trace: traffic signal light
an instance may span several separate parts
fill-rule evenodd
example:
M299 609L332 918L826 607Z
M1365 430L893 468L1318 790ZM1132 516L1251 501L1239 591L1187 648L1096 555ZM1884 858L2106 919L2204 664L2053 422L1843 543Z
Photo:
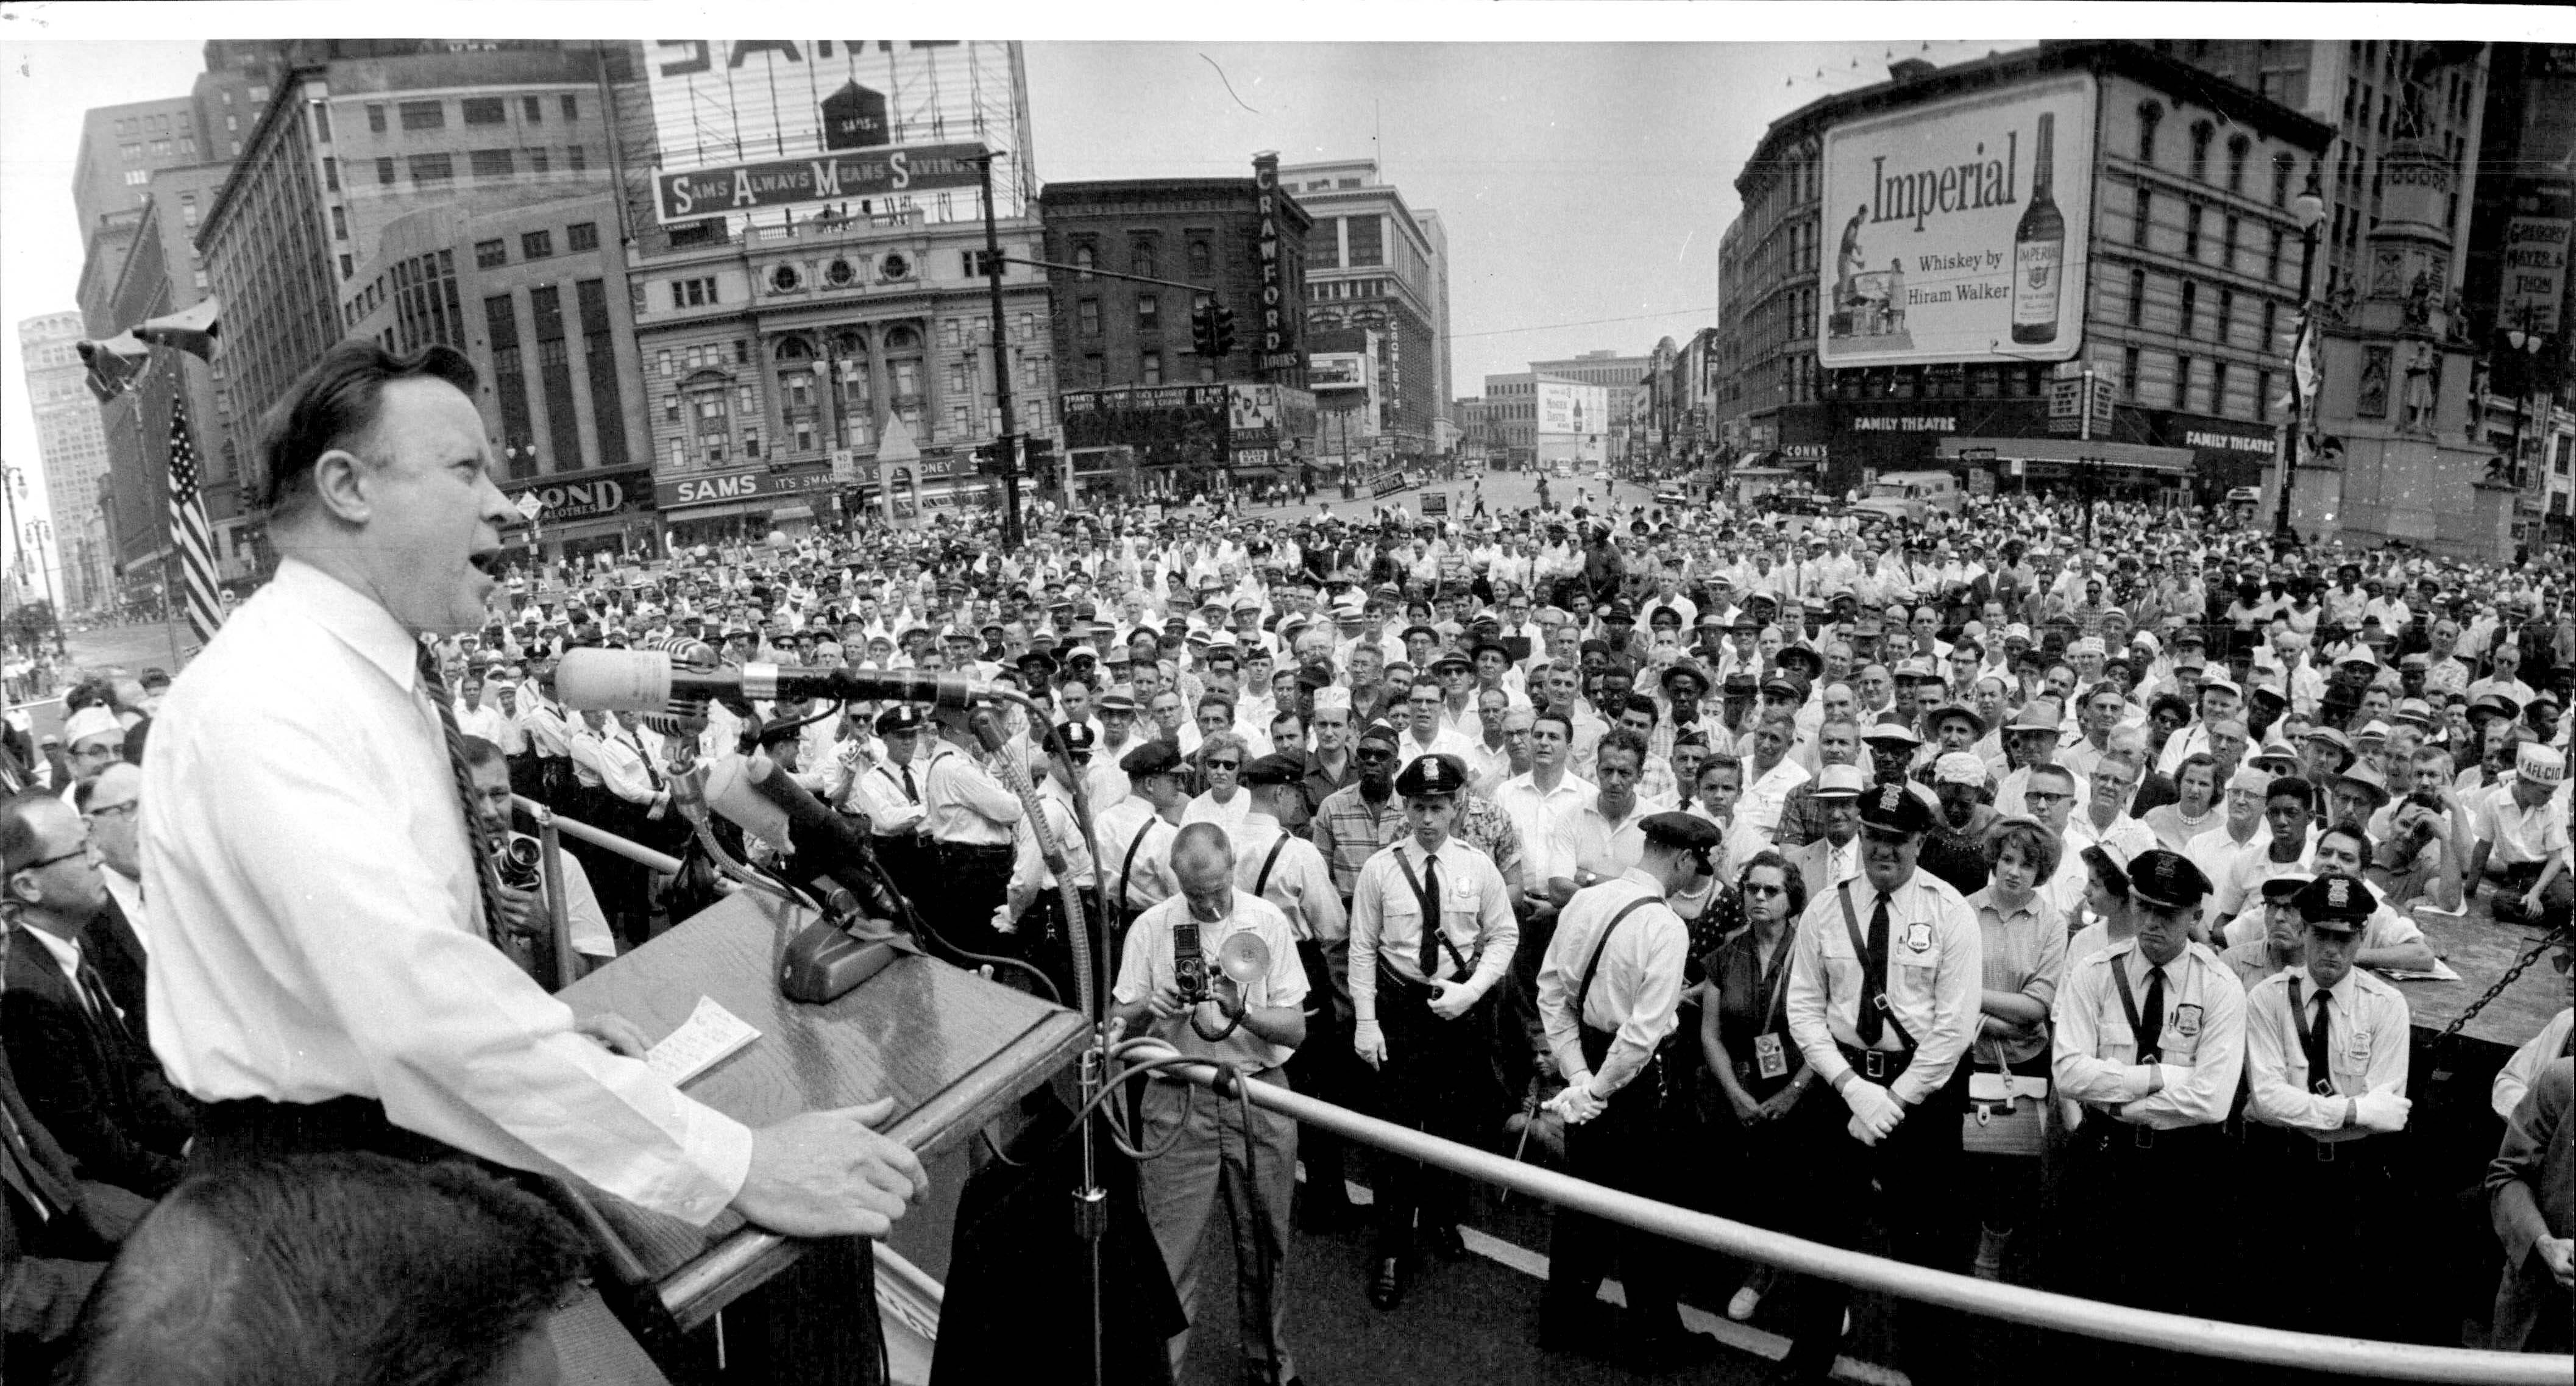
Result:
M1200 296L1194 299L1191 315L1191 330L1194 353L1203 357L1212 357L1220 354L1216 342L1216 304L1212 297Z
M1211 306L1211 333L1213 340L1213 349L1209 354L1219 358L1231 354L1234 344L1234 314L1230 308L1218 303Z
M1052 440L1037 435L1023 435L1023 456L1025 463L1025 476L1042 479L1054 475L1058 464Z

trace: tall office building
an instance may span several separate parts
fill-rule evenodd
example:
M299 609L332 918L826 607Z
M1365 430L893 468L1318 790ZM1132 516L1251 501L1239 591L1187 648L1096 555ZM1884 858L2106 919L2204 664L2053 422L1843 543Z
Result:
M1411 208L1398 188L1385 182L1374 159L1282 166L1279 183L1313 219L1307 235L1307 345L1311 354L1366 353L1374 333L1380 417L1373 431L1391 438L1397 459L1421 458L1437 451L1440 420L1449 406L1448 273L1445 236L1435 212Z
M77 297L86 337L108 338L142 320L193 306L207 294L209 281L193 238L206 210L226 180L258 109L271 97L277 73L271 57L251 50L217 56L209 45L209 69L195 78L189 94L87 111L74 163L73 198L85 253ZM131 578L139 598L151 600L168 556L165 522L167 418L181 376L190 382L190 410L220 580L247 578L256 566L238 480L242 450L213 382L221 376L200 366L184 371L157 369L100 411L107 450L107 482L65 499L81 507L72 558L91 557L100 591Z
M63 612L91 609L101 592L99 555L90 549L98 486L107 469L106 438L98 408L84 384L85 368L75 346L84 333L80 315L66 310L20 321L18 330L48 503L41 516L26 505L33 488L12 488L9 515L19 528L5 547L51 569L55 592ZM46 583L31 568L24 591L41 595ZM52 529L29 542L28 526L41 517Z

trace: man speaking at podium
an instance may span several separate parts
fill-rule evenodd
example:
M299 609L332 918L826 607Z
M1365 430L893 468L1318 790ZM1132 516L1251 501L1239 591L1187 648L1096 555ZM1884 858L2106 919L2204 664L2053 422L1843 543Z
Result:
M469 832L471 782L437 664L422 639L481 628L509 505L491 479L471 362L443 345L403 358L359 340L335 346L292 387L266 425L267 527L282 556L276 579L237 610L167 695L145 770L142 868L158 921L150 965L150 1036L173 1081L209 1105L193 1157L202 1162L353 1148L427 1160L467 1155L514 1169L569 1177L701 1227L730 1205L754 1223L794 1236L883 1235L926 1184L912 1153L868 1129L887 1104L806 1114L755 1132L683 1095L640 1062L641 1036L614 1016L580 1024L496 948L498 875Z

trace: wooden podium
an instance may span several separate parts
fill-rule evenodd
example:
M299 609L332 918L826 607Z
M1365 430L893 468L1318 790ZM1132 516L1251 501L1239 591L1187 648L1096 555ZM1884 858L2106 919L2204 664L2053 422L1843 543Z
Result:
M688 1095L754 1128L809 1111L893 1097L897 1112L886 1132L927 1159L967 1138L996 1114L1044 1083L1083 1047L1087 1026L1078 1014L927 957L905 957L828 1006L808 1006L781 998L776 982L785 943L814 919L813 913L746 890L703 912L559 993L576 1014L618 1013L656 1042L685 1022L702 997L711 998L760 1032L760 1038L685 1085ZM631 1289L649 1293L681 1331L695 1329L736 1298L793 1265L807 1245L747 1225L730 1211L702 1230L585 1188L576 1193Z

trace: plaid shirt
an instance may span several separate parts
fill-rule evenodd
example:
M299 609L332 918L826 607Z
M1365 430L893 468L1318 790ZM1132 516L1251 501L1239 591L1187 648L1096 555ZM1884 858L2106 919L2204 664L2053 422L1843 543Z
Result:
M1310 825L1314 844L1323 851L1337 890L1348 900L1363 865L1379 851L1403 838L1408 828L1400 799L1391 793L1383 805L1371 807L1357 782L1325 797ZM1515 894L1524 887L1521 877L1524 844L1508 812L1489 796L1471 792L1460 796L1461 813L1451 836L1486 853Z

